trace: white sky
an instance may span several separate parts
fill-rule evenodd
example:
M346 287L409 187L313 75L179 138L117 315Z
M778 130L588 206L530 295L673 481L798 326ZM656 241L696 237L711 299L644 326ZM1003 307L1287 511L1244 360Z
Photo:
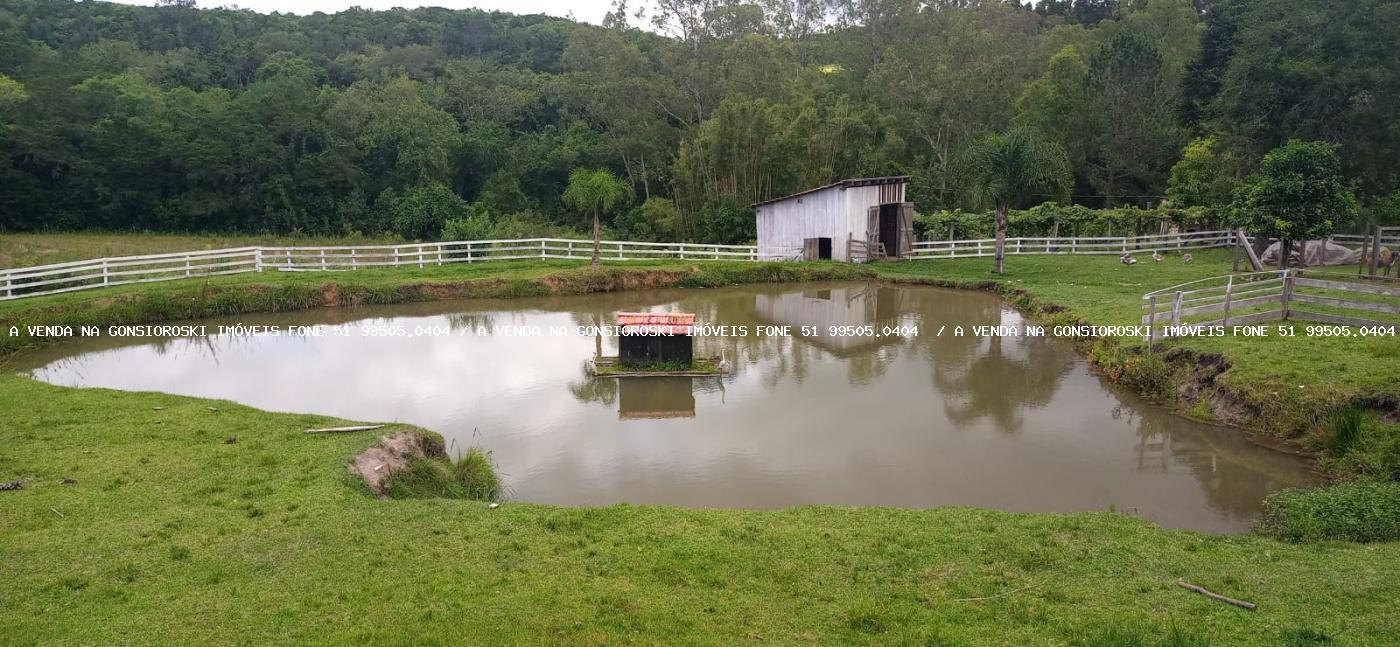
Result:
M611 10L612 0L431 0L427 1L401 0L198 0L197 6L204 8L223 6L235 6L263 13L280 12L302 14L309 14L317 12L334 13L354 6L379 10L397 7L411 8L423 6L433 6L454 9L474 8L509 12L517 14L545 14L563 17L570 17L593 24L600 24L606 12ZM155 0L112 0L123 4L154 5ZM634 1L628 5L638 5Z

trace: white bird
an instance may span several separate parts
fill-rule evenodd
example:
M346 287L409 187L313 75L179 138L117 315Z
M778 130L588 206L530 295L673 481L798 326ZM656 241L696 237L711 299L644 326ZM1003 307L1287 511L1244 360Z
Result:
M1193 261L1193 255L1189 253L1187 253L1183 255L1183 262L1185 263L1189 263Z
M1161 262L1164 258L1159 251L1153 251L1152 257L1155 262Z
M1137 260L1129 253L1126 252L1120 256L1120 260L1123 264L1128 265L1136 264Z

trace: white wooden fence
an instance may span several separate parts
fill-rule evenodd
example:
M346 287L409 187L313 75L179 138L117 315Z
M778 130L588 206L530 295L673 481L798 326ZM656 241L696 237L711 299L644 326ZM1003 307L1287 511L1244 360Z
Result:
M1141 323L1148 325L1147 341L1151 344L1157 336L1173 336L1176 332L1199 326L1230 326L1291 319L1343 326L1400 326L1400 279L1363 277L1355 275L1302 269L1288 269L1207 278L1144 294Z
M593 241L543 238L528 239L347 246L301 247L246 247L203 251L106 258L4 270L0 270L0 300L4 300L139 283L265 271L343 271L363 268L437 265L517 259L592 259ZM801 249L761 248L756 246L602 241L599 253L604 260L732 260L736 261L795 260L801 257Z
M1018 237L1006 239L1006 254L1121 254L1125 252L1142 252L1186 250L1234 246L1235 234L1228 230L1160 235L1116 237ZM992 256L995 252L995 239L915 242L908 258L915 259Z

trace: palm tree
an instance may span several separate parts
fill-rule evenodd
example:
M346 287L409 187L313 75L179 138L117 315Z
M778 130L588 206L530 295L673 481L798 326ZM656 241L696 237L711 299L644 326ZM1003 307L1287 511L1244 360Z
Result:
M566 204L583 212L591 214L593 225L593 248L592 267L598 267L600 260L600 218L602 214L610 212L630 199L631 193L629 187L607 170L577 169L571 172L568 185L563 195L563 199Z
M1061 146L1044 138L1034 129L1019 127L1003 133L987 133L966 146L959 154L955 165L960 195L974 208L996 207L995 273L1004 273L1005 238L1007 234L1009 209L1036 196L1062 196L1071 187L1072 179L1068 157Z

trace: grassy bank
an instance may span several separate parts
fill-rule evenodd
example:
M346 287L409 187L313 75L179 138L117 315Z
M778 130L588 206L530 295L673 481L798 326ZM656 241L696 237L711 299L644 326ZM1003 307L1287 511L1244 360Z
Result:
M260 412L234 404L157 394L58 388L7 375L0 378L0 410L6 411L0 478L25 480L25 489L0 493L0 567L7 603L0 606L0 633L7 643L214 642L433 642L443 638L474 643L767 642L999 644L1307 644L1320 636L1351 645L1384 644L1400 632L1400 544L1286 544L1256 536L1224 537L1166 530L1121 514L1017 514L958 508L927 510L811 507L780 511L696 510L650 505L576 509L510 503L492 511L478 502L443 499L379 500L352 481L344 464L384 431L304 435L304 428L339 424L325 418ZM1260 605L1253 614L1185 591L1174 584L1178 577Z

